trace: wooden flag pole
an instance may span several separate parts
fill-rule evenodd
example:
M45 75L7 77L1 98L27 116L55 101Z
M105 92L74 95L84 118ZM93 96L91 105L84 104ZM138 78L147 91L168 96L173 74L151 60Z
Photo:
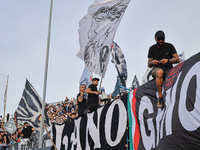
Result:
M43 125L49 137L50 138L53 145L56 150L57 150L56 146L53 141L44 123Z

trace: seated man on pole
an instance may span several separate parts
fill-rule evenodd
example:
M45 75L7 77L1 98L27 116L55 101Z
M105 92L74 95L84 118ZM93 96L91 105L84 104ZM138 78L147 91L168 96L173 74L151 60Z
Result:
M152 74L153 78L157 79L156 80L156 84L159 97L158 100L157 106L158 108L162 108L163 106L163 100L162 89L164 77L166 76L166 72L167 72L173 67L172 64L175 63L179 63L180 61L179 57L174 46L172 44L168 43L165 42L165 35L163 31L160 30L155 33L155 38L156 44L152 45L149 49L148 56L148 65L149 67L153 67Z

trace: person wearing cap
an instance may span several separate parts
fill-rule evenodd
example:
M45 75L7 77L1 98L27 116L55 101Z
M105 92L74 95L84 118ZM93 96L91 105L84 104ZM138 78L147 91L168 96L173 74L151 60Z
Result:
M93 78L92 81L92 85L91 83L85 91L87 94L88 92L88 112L92 112L96 110L96 109L101 107L99 104L99 94L102 93L98 91L97 88L99 79L97 78Z
M153 67L152 74L153 78L156 80L156 84L159 97L158 100L157 106L158 108L162 108L163 106L163 98L162 91L163 81L165 77L167 72L172 68L174 63L179 63L180 61L179 57L176 50L174 46L170 43L165 42L165 35L163 31L161 30L160 30L155 33L155 38L156 44L152 45L149 49L148 56L148 67Z

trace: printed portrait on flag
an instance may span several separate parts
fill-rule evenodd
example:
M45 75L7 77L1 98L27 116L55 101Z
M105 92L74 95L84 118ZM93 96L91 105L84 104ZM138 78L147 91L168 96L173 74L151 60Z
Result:
M90 70L99 75L102 77L104 77L110 57L110 44L111 46L116 31L120 21L130 0L112 0L100 4L97 2L90 6L88 10L88 14L80 21L79 26L79 38L80 50L77 54L77 57L81 59L85 62L85 65L86 69Z
M121 49L117 44L118 43L113 42L113 44L111 46L111 53L112 57L111 62L114 63L117 70L118 74L120 78L120 80L123 86L126 87L127 73L128 75L127 71L127 67L125 58L123 53Z

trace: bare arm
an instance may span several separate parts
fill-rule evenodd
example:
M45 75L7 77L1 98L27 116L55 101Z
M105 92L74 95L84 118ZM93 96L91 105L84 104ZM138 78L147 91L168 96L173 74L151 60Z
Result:
M88 88L84 91L89 94L94 94L99 95L101 93L97 91L92 91L90 90L92 89Z
M78 101L81 102L83 101L83 92L80 92L80 96L78 97Z
M34 128L31 128L32 132L34 132Z
M4 136L4 141L5 145L8 144L6 138L6 136Z
M159 62L163 64L169 63L167 62L170 61L168 62L174 64L175 63L179 63L180 61L180 59L177 53L176 53L172 55L174 57L171 59L163 59Z
M168 60L171 62L169 63L179 63L180 61L180 59L177 53L176 53L174 54L173 55L173 59Z

